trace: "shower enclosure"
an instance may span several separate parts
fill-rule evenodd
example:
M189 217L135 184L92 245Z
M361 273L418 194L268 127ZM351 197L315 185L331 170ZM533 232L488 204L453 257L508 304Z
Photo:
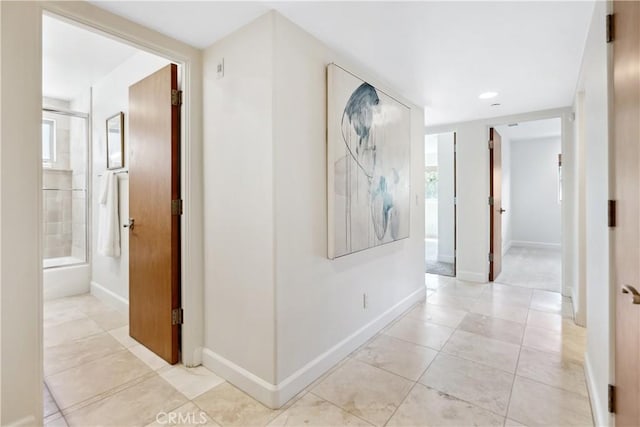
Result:
M87 263L88 259L88 187L89 141L88 114L72 111L62 108L52 108L44 107L42 115L42 156L43 244L43 268L48 269Z

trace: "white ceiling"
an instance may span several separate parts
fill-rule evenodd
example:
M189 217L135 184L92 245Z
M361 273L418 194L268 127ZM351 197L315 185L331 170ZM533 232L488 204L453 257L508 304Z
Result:
M199 48L204 48L270 9L275 9L333 48L373 71L405 97L424 107L427 124L432 125L513 114L567 106L572 103L588 28L593 10L594 1L489 2L485 1L458 2L210 2L156 1L138 2L122 1L92 1L98 6ZM495 90L500 96L491 100L478 100L478 94ZM494 102L501 103L499 107L489 107Z
M496 129L503 138L507 138L511 141L527 140L552 137L561 137L561 122L560 118L549 119L532 121L515 123L510 124L513 126L506 125L496 126ZM517 126L512 125L517 124Z
M116 68L120 64L133 55L137 50L132 47L59 20L44 15L43 20L43 96L66 100L70 100Z

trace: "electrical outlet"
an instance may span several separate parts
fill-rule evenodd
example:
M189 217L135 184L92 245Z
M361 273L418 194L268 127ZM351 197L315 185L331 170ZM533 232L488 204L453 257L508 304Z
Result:
M365 311L368 307L368 298L366 293L364 293L363 296L363 309L365 309Z
M217 65L217 78L220 79L224 77L224 58L222 58L220 62Z

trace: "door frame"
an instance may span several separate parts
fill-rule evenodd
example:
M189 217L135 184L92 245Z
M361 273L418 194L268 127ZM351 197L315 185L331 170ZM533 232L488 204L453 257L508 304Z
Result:
M204 307L203 303L204 287L203 224L202 115L201 111L202 99L202 56L199 50L176 40L92 5L82 2L41 2L42 13L64 20L93 32L112 38L141 50L163 57L179 65L179 83L184 94L184 101L181 107L180 117L181 123L180 137L181 157L180 162L181 192L184 203L184 214L180 217L181 237L181 293L183 316L181 347L182 361L185 366L196 366L201 364L204 341ZM42 351L42 331L40 331L40 348ZM40 292L39 306L42 307L42 292Z

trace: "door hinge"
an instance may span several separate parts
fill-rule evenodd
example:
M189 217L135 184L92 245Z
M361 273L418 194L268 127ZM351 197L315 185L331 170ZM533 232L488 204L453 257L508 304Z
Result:
M614 15L609 13L606 17L606 43L610 43L614 41Z
M172 321L172 325L178 325L183 324L183 309L181 308L176 308L178 309L173 309L171 315Z
M182 105L182 91L172 89L171 94L171 105L174 106L178 106Z
M171 200L171 209L172 215L182 215L183 213L183 203L182 199Z
M614 200L608 200L608 226L611 227L616 227L616 201Z
M453 199L454 205L457 205L457 197L454 197Z
M489 262L493 262L494 260L494 255L493 253L489 253L488 256Z
M488 143L488 147L491 151L494 147L494 142L493 140L489 140Z
M495 205L494 204L494 197L490 196L488 199L488 204L491 206Z
M608 386L608 412L611 413L615 413L615 402L615 386L610 384Z

